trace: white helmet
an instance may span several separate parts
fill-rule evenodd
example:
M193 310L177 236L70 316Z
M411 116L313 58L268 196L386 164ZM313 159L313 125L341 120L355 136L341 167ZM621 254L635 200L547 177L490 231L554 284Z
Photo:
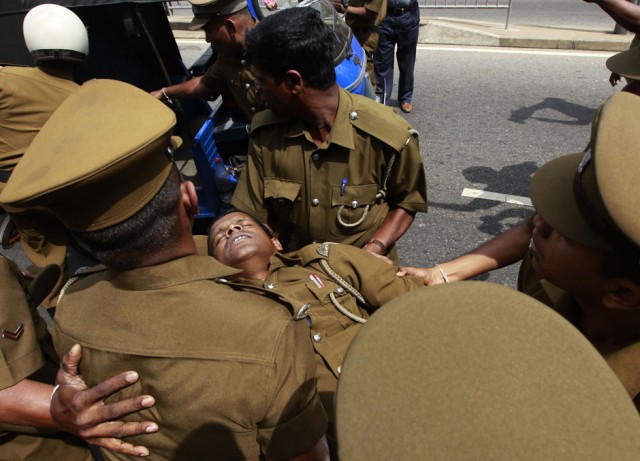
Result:
M71 10L56 4L42 4L31 9L27 14L23 22L23 34L28 49L37 62L48 60L65 60L77 62L84 62L89 51L89 44L87 31L81 19Z

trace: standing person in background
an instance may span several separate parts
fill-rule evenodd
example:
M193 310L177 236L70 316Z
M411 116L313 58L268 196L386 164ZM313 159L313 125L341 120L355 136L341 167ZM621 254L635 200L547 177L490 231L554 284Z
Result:
M74 74L77 66L84 63L89 51L88 35L85 26L77 15L67 8L52 4L44 4L31 9L24 18L23 33L27 48L35 59L36 67L0 66L0 193L22 156L43 125L62 102L80 87L74 81ZM61 276L58 283L42 304L48 307L55 306L55 298L67 277L66 272L67 236L61 225L49 217L29 212L11 217L18 229L23 248L32 265L28 272L35 274L50 263L61 267Z
M417 0L388 0L386 17L378 28L379 40L377 49L374 54L377 88L376 92L381 102L387 105L390 99L393 87L394 71L394 51L397 58L399 75L398 80L398 101L400 109L405 113L410 113L413 109L412 101L414 85L414 72L420 20L420 12Z
M630 0L582 0L588 3L595 3L604 11L611 16L614 21L629 31L636 34L631 43L630 48L635 48L640 46L640 5ZM621 75L613 71L610 76L609 80L612 86L617 85L621 79Z
M374 54L378 46L379 38L378 27L382 22L385 16L387 8L387 0L352 0L344 4L338 0L332 2L337 12L345 14L345 22L349 25L352 30L354 35L366 53L367 61L366 70L369 75L372 86L376 90L376 77L374 67Z

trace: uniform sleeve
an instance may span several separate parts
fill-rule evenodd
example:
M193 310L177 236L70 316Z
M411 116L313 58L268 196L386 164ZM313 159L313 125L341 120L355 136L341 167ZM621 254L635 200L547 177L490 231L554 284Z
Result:
M264 204L264 179L261 154L257 151L255 139L251 138L250 143L248 157L247 161L238 181L232 201L232 206L251 215L262 222L266 223L268 218L268 212Z
M410 276L402 277L396 276L397 267L383 261L365 250L347 245L331 245L329 264L339 275L343 277L361 293L368 304L375 308L379 307L394 298L415 289L424 287L423 278Z
M309 330L305 322L291 321L283 333L276 355L276 367L272 403L264 419L258 426L258 440L265 455L273 459L288 459L311 450L327 430L327 419L316 390L315 363L311 344L309 340Z
M223 77L219 72L219 68L222 64L221 65L221 60L216 60L216 62L207 70L203 76L201 81L210 91L214 95L220 95L227 87Z
M37 337L31 313L23 290L15 275L13 266L7 259L0 257L0 327L7 332L4 337L0 339L0 349L2 356L0 363L0 389L4 389L12 386L26 378L44 365L44 360Z
M425 172L420 153L418 135L413 135L404 149L396 155L396 159L388 179L387 186L388 184L387 198L389 205L393 208L399 207L411 212L427 212L427 186Z

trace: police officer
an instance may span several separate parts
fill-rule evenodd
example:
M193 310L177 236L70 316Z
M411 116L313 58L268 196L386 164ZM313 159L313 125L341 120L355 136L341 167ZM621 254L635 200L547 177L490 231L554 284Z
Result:
M53 330L55 346L62 355L76 342L84 347L82 372L89 386L124 368L137 370L141 379L131 392L152 390L158 401L153 414L162 430L143 439L156 460L209 459L215 452L239 459L289 459L306 453L311 460L324 459L326 418L316 391L312 348L308 341L306 323L291 320L291 311L275 300L237 291L214 280L235 272L207 256L198 256L191 229L198 207L194 184L182 182L169 152L180 144L170 136L177 119L172 111L147 93L125 83L108 80L90 80L64 102L33 141L0 197L0 202L15 207L38 207L54 215L107 267L87 271L79 280L68 285L58 305ZM54 160L41 154L47 150L61 151L61 158ZM49 174L34 181L30 172L45 169ZM130 416L134 422L149 416L146 411Z
M100 389L87 389L81 378L69 368L67 373L60 372L62 391L52 386L58 365L43 320L37 315L35 308L57 278L57 266L50 266L28 285L13 261L0 257L0 389L0 458L6 460L56 459L73 461L94 459L88 447L77 437L57 431L64 430L80 436L92 443L127 454L143 456L149 452L144 446L135 447L119 439L128 435L148 433L157 429L156 424L144 423L135 426L114 421L124 415L152 405L153 401L147 396L107 405L102 400L119 389L131 385L136 379L130 372L101 383ZM50 401L55 398L57 406L53 419L50 411ZM71 365L70 358L77 362L77 357L65 357L63 363Z
M397 258L395 243L408 230L417 211L426 211L426 180L415 130L392 110L364 97L347 93L336 85L333 57L334 34L322 21L317 11L310 8L291 8L266 17L247 36L247 54L269 107L252 120L248 161L238 183L232 205L271 225L287 250L294 250L312 242L332 241L354 245L375 253Z
M346 358L337 395L337 427L341 461L435 459L448 461L463 460L539 460L596 461L606 459L635 460L640 446L640 419L626 393L605 362L583 336L564 319L533 299L506 287L484 282L459 282L411 292L384 305L361 330L352 343Z
M316 353L315 358L318 390L330 423L327 435L331 448L335 449L334 424L334 397L347 349L360 328L378 307L397 296L424 285L421 277L396 277L395 267L361 249L346 245L325 243L308 245L297 251L285 254L280 253L282 247L278 239L272 236L267 228L245 213L231 212L217 219L212 225L209 235L209 254L228 266L243 270L232 277L231 285L250 290L257 287L276 293L287 300L294 309L297 318L304 318L310 326L310 337Z
M264 108L264 104L255 84L255 80L243 56L245 48L245 35L256 23L248 8L245 0L191 0L194 17L189 28L193 30L203 30L207 41L217 54L216 60L204 75L152 92L155 97L161 100L170 101L174 98L202 98L206 97L214 99L221 95L229 94L244 116L250 121L255 113Z
M344 20L351 28L355 37L361 45L366 54L366 70L369 76L374 90L376 90L376 77L374 69L374 54L378 45L378 27L385 17L387 9L387 0L352 0L344 4L341 2L332 2L337 11L345 14Z
M26 15L23 24L24 40L36 63L36 68L12 66L0 67L0 110L3 115L0 119L0 192L23 154L43 125L62 102L79 87L74 81L74 73L76 66L84 62L89 52L88 36L84 24L73 12L59 5L45 4L33 8ZM57 293L66 277L67 238L61 226L49 217L29 213L11 217L18 228L25 253L32 263L31 272L36 273L46 265L55 264L62 268L60 281L43 303L47 306L54 306ZM45 154L55 156L57 151Z
M512 262L519 251L522 261L517 288L555 309L572 322L606 358L640 409L640 375L637 364L640 360L640 243L637 204L631 198L638 193L640 125L638 117L640 110L640 96L621 91L611 97L600 108L593 123L591 140L585 152L564 156L547 163L534 175L531 185L531 196L536 213L529 222L495 238L473 252L424 271L404 268L411 275L425 275L425 280L454 281ZM531 244L526 245L527 234Z

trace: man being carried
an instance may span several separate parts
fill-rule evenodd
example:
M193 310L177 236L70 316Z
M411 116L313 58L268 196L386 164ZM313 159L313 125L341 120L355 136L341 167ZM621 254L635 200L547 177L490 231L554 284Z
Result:
M329 441L332 442L334 394L348 347L362 325L378 307L397 296L424 285L421 277L396 277L394 266L361 249L346 245L325 243L309 245L289 254L281 254L282 246L277 238L273 237L269 229L247 214L239 211L233 211L219 218L213 223L209 235L209 254L228 266L242 270L228 278L233 286L254 292L256 288L269 292L274 292L286 299L296 312L296 318L306 320L310 327L310 338L316 352L315 359L319 394L330 421Z

